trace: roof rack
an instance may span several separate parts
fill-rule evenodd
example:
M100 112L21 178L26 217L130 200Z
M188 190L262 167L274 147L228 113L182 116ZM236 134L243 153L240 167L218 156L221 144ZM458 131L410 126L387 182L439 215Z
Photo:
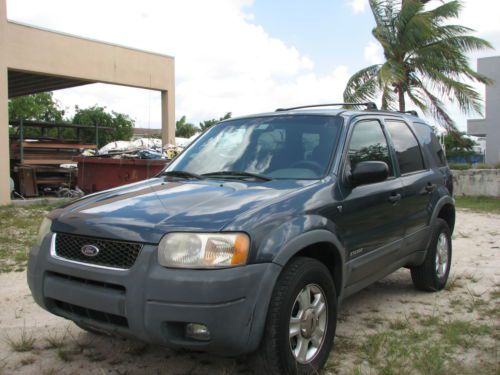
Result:
M419 116L416 110L410 110L406 111L402 111L399 113L409 114L416 117L420 117Z
M362 103L335 103L323 104L307 105L294 107L286 108L280 108L276 109L276 112L293 110L298 109L317 107L336 106L366 106L366 110L377 110L377 105L373 102L366 102Z

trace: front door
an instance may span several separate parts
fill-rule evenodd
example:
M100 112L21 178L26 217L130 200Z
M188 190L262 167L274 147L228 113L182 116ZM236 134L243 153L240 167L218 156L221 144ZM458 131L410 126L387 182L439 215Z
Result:
M404 233L404 227L400 224L404 214L400 208L403 191L402 183L396 174L392 157L381 123L375 119L357 121L351 131L347 152L344 156L341 176L337 185L342 199L337 208L338 212L335 218L338 231L347 253L347 259L351 264L351 271L348 281L348 285L353 284L388 266L396 261ZM383 161L389 165L389 178L385 181L353 187L348 183L347 177L356 164L362 161Z

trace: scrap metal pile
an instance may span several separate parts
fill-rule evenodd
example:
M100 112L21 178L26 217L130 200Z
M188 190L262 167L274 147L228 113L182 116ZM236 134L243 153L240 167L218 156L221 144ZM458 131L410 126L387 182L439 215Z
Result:
M115 159L150 159L154 160L165 159L169 160L172 159L183 150L183 147L169 144L162 146L162 142L161 139L155 138L141 138L133 141L117 141L109 143L98 150L85 150L82 156L90 156L107 157Z
M150 178L160 171L192 141L197 135L189 139L176 138L176 145L168 144L163 146L160 138L142 138L131 141L122 140L109 143L98 149L96 143L83 142L81 133L95 130L96 135L100 131L111 131L111 128L63 123L19 120L11 122L10 146L12 195L19 197L34 197L42 195L53 195L69 197L75 197L80 195ZM68 139L68 130L70 135L72 139Z

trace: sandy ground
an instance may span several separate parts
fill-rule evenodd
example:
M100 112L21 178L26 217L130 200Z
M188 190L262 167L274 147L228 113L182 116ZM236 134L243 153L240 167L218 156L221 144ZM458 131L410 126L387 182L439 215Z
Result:
M45 312L34 303L26 283L26 276L24 272L0 274L0 374L199 374L242 374L251 372L245 359L238 360L221 358L206 354L171 350L128 340L98 336L84 332L68 321ZM346 300L339 313L338 335L337 346L330 357L337 362L334 368L330 367L327 372L351 373L356 357L340 347L345 339L362 340L364 336L377 331L387 321L406 318L416 313L424 315L436 315L446 319L451 318L481 320L494 327L495 335L489 338L490 344L498 348L498 315L484 317L473 309L449 307L457 300L466 306L496 290L500 288L500 215L482 214L459 211L453 245L452 279L459 280L461 285L439 293L426 293L415 291L408 270L402 269ZM18 339L23 333L34 341L33 349L23 352L12 351L9 339ZM470 352L461 358L465 365L477 366L483 360L480 354L470 355ZM336 351L343 352L342 356L336 356Z

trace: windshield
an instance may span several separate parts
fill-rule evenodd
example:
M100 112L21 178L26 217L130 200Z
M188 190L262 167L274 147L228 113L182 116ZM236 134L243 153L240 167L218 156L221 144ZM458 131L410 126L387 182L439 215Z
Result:
M205 133L198 139L168 167L167 172L180 171L207 177L224 176L234 176L240 174L247 177L251 174L258 175L262 177L284 179L318 179L326 174L332 152L336 144L342 120L338 117L326 116L286 115L278 116L243 119L228 121L215 126Z

